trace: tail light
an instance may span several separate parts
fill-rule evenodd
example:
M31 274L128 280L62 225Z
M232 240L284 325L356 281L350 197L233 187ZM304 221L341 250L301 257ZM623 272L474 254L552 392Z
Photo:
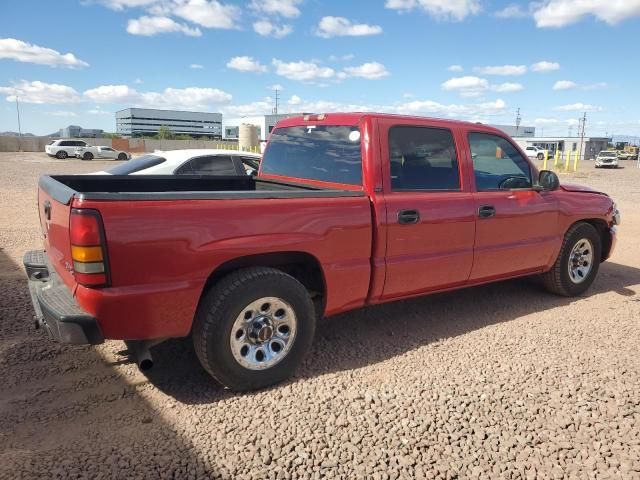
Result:
M70 231L71 253L76 281L82 285L94 287L101 286L107 286L110 282L104 229L101 217L97 210L87 209L72 209L70 219Z

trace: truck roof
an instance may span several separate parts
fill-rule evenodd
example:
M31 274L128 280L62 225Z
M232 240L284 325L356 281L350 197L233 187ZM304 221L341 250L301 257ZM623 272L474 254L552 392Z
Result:
M503 131L482 123L422 116L385 113L375 112L331 112L333 113L315 114L309 114L283 119L277 123L277 127L284 127L310 124L319 125L323 124L330 125L354 125L366 118L376 118L391 119L410 122L429 120L442 127L453 128L463 126L467 126L475 129L504 135ZM308 117L316 117L319 115L324 115L324 119L321 120L315 119L304 120Z

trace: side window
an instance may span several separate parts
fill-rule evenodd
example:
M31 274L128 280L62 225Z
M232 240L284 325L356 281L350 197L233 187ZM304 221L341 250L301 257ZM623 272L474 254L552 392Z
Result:
M65 146L72 146L72 144L73 142L66 141L62 141L60 142L59 142L58 146L64 147Z
M473 163L477 191L486 191L506 189L531 188L532 186L530 165L509 141L499 136L481 133L469 133L469 142Z
M442 190L460 190L460 184L459 171L454 139L451 132L445 129L409 126L395 126L389 130L389 144L391 184L392 191L415 190L435 191Z
M192 159L179 168L176 172L177 174L186 175L237 175L237 173L232 158L227 156L209 156L207 157L198 157Z

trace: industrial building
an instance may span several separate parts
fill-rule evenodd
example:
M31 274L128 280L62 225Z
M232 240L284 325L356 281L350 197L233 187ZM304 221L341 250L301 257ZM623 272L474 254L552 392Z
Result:
M575 156L575 152L580 150L579 156L583 159L594 159L600 151L606 150L612 138L604 137L518 137L514 139L521 147L532 146L536 146L548 150L550 156L554 156L557 151L563 154L568 152Z
M505 125L491 125L491 126L500 130L512 137L535 137L536 128L532 126L527 126Z
M161 127L166 127L173 133L177 135L189 135L195 137L203 137L218 139L222 139L222 113L197 112L135 108L128 108L116 112L116 133L126 137L136 137L156 135Z
M256 116L250 116L230 119L224 121L224 138L228 140L234 140L238 139L240 125L247 124L256 125L259 129L259 136L261 141L266 141L270 132L271 132L279 120L292 117L304 115L304 113L288 113L286 114L275 114Z
M69 125L68 127L62 128L59 131L57 135L61 138L98 138L103 136L104 131L101 129L86 129L76 125Z

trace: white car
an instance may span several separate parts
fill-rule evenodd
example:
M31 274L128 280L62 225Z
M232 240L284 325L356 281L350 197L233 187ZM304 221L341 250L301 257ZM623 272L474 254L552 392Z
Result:
M107 146L92 146L89 145L81 147L76 147L75 152L74 150L75 157L85 160L100 159L106 159L119 160L123 161L131 158L130 154L126 152L117 150Z
M231 150L207 149L192 149L188 150L159 151L138 157L109 170L95 173L96 174L127 175L252 175L257 174L261 158L261 154Z
M535 146L526 146L525 151L526 155L531 159L544 160L545 150L539 147Z
M605 167L618 168L618 155L616 151L601 151L597 156L595 160L595 167L598 168Z
M59 139L51 142L45 146L45 151L48 155L53 156L59 159L63 159L74 156L76 148L81 147L85 147L89 145L86 142L77 140L71 140Z

